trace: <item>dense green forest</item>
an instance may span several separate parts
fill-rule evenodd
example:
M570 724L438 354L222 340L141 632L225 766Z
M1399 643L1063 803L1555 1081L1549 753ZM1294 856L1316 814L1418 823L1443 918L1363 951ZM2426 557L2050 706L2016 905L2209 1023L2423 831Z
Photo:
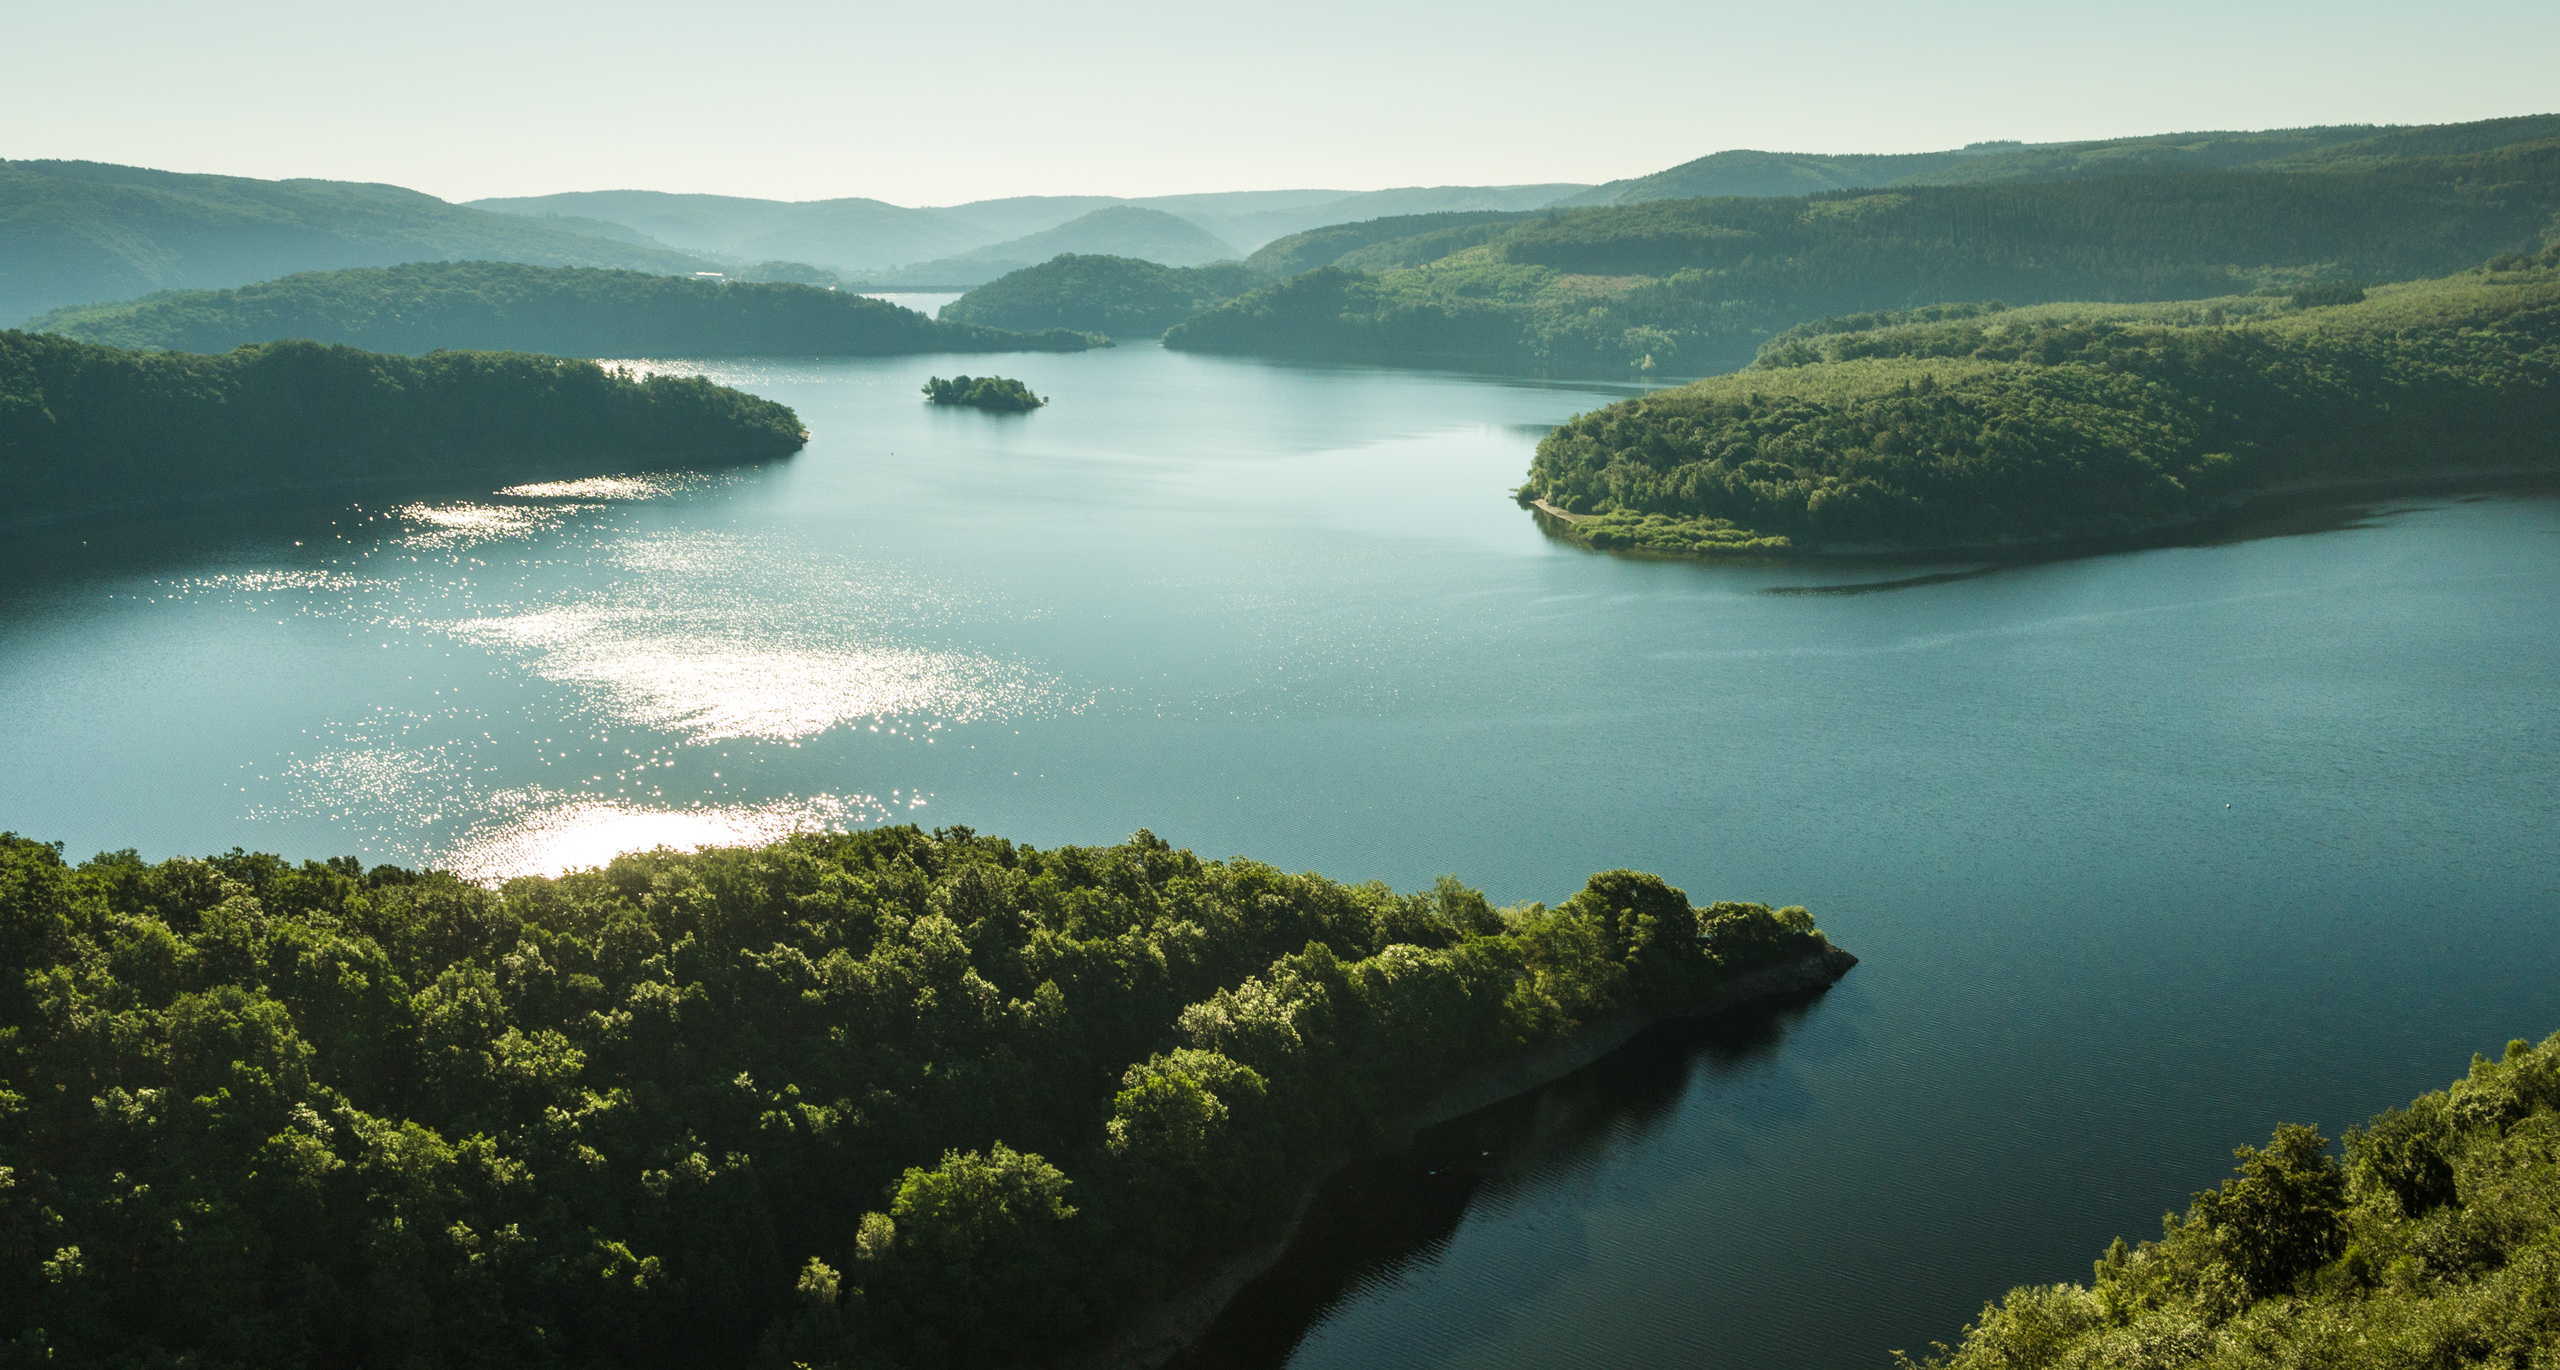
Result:
M165 293L133 301L61 310L30 320L29 329L120 347L217 353L247 343L301 338L396 353L421 353L441 348L535 352L577 357L776 355L818 356L1080 350L1097 344L1089 335L1058 330L1030 334L935 320L890 302L789 281L732 282L590 268L537 267L505 262L422 262L390 267L306 273L230 290Z
M2498 1062L2475 1056L2468 1077L2347 1132L2342 1165L2310 1127L2280 1126L2266 1148L2240 1148L2237 1174L2164 1219L2164 1236L2130 1248L2120 1237L2096 1264L2092 1285L2021 1286L1984 1311L1957 1346L1919 1363L1948 1370L2043 1370L2047 1367L2430 1367L2545 1366L2560 1338L2560 1034L2537 1046L2515 1039Z
M1576 417L1541 441L1521 496L1582 516L1569 531L1591 545L1681 552L1957 545L2135 537L2221 512L2269 488L2560 463L2560 245L2449 278L2383 287L2152 305L1955 306L1805 327L1779 336L1752 370L1655 393Z
M959 406L1004 413L1024 412L1045 406L1048 402L1019 380L990 376L976 378L963 374L952 378L929 377L921 389L931 404L943 406Z
M12 492L4 520L24 522L191 499L449 472L503 471L520 479L589 474L680 461L754 460L795 452L806 437L791 409L694 377L634 378L587 362L507 353L444 352L412 359L305 342L257 345L214 356L123 351L40 334L0 330L0 477Z
M229 1366L972 1367L1046 1362L1106 1336L1219 1258L1277 1230L1310 1177L1395 1134L1393 1118L1475 1068L1611 1015L1678 1012L1759 965L1846 966L1801 909L1691 901L1653 875L1607 871L1561 905L1499 908L1452 878L1413 895L1181 852L1143 831L1119 847L1035 849L968 832L897 828L797 836L769 847L623 856L604 869L483 889L438 874L242 854L147 864L124 852L71 866L52 845L0 838L0 1197L0 1345L9 1363Z
M0 325L64 305L131 298L154 290L225 287L301 271L471 258L687 273L716 265L618 226L589 220L513 216L457 205L415 191L381 184L183 174L85 161L0 161Z
M1245 259L1245 265L1262 278L1279 280L1338 263L1345 256L1369 247L1416 239L1446 240L1439 237L1455 231L1514 223L1537 216L1533 211L1472 211L1393 216L1314 228L1273 240Z
M1992 141L1941 152L1882 155L1801 154L1740 150L1718 152L1651 175L1612 182L1556 202L1565 207L1631 204L1654 200L1723 196L1799 196L1844 189L2040 180L2133 173L2251 168L2289 170L2379 159L2471 153L2560 136L2560 115L2536 115L2445 125L2386 128L2369 125L2322 126L2254 131L2187 132L2049 144Z
M1257 287L1262 282L1250 269L1232 262L1185 268L1122 256L1061 254L1040 265L1021 269L974 289L941 309L938 317L944 321L1029 331L1063 329L1116 337L1156 337L1173 324Z
M1675 200L1542 214L1498 230L1481 243L1444 232L1445 255L1407 266L1430 252L1420 235L1362 245L1381 258L1369 273L1348 253L1335 269L1282 280L1172 328L1168 347L1215 352L1472 367L1562 375L1707 375L1744 365L1769 336L1810 318L1947 301L2171 300L2295 287L2324 280L2391 281L2440 275L2495 254L2538 247L2560 211L2560 139L2459 156L2351 160L2326 170L2192 172L1844 192L1799 199L1743 198Z

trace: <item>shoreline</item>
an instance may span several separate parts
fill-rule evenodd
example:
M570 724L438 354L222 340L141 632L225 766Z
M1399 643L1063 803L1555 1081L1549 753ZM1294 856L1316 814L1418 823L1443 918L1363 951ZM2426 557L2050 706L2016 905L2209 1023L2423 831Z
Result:
M395 472L358 473L314 479L277 481L165 494L155 497L104 501L0 518L0 532L32 532L75 527L87 523L147 522L189 512L281 498L371 491L385 486L416 487L447 483L504 480L511 484L702 467L732 468L788 460L805 449L806 432L801 446L779 451L716 449L642 455L617 466L579 458L550 463L505 460Z
M1375 1147L1337 1154L1303 1184L1288 1220L1274 1236L1234 1256L1100 1348L1059 1362L1083 1370L1155 1370L1183 1352L1211 1327L1240 1292L1280 1262L1294 1242L1316 1200L1335 1178L1357 1162L1407 1146L1420 1131L1533 1091L1608 1056L1651 1027L1677 1020L1713 1017L1787 995L1829 988L1858 963L1858 958L1837 946L1806 957L1746 972L1722 984L1703 1001L1667 1011L1629 1010L1592 1022L1571 1035L1467 1072L1427 1100L1387 1120Z
M1593 553L1651 559L1720 563L1845 563L1943 560L2023 563L2209 542L2219 536L2245 536L2249 524L2320 509L2344 508L2363 498L2480 493L2530 486L2540 481L2560 481L2560 463L2523 466L2478 467L2282 482L2226 497L2191 515L2108 534L2057 533L1949 543L1798 545L1787 551L1703 554L1640 547L1598 548L1582 540L1573 530L1596 515L1570 513L1537 498L1524 504L1551 534Z

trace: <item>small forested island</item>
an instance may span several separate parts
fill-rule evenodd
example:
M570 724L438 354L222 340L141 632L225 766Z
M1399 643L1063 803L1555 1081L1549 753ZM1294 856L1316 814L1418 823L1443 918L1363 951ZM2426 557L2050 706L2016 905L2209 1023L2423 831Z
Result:
M298 274L235 289L164 292L124 302L59 309L29 321L24 328L120 347L217 353L247 343L299 338L409 355L442 349L518 351L591 358L758 355L843 356L1083 350L1105 342L1088 334L1054 329L1030 334L934 319L888 301L785 279L727 281L592 268L531 266L513 262L439 261ZM766 263L752 273L791 275L791 263Z
M933 405L969 407L996 413L1021 413L1045 406L1049 400L1034 393L1020 380L992 376L976 377L963 374L952 378L930 377L921 390Z
M1277 280L1169 328L1164 345L1175 350L1595 377L1710 375L1748 364L1771 335L1808 319L1945 301L2163 301L2296 288L2324 280L2395 281L2434 277L2539 242L2560 209L2560 143L2548 118L2405 131L2321 147L2238 171L2191 170L1847 190L1797 197L1705 197L1480 217L1432 228L1387 222L1316 229L1264 246L1246 265Z
M2096 1264L2093 1283L2017 1287L1968 1327L1959 1346L1917 1363L1902 1359L1905 1370L2038 1370L2062 1366L2374 1367L2543 1365L2560 1341L2560 1168L2560 1033L2536 1045L2510 1041L2500 1062L2476 1056L2467 1078L2347 1131L2342 1165L2312 1128L2281 1125L2266 1148L2240 1148L2238 1174L2164 1219L2164 1236L2130 1248L2120 1237Z
M1311 1182L1422 1124L1559 1074L1654 1021L1831 983L1852 964L1799 908L1693 903L1654 875L1606 871L1561 905L1499 908L1452 878L1414 895L1179 851L1142 830L1121 846L1035 849L960 829L893 827L743 848L623 856L605 868L481 889L441 873L246 854L146 863L129 851L71 865L54 845L0 835L0 1123L0 1341L28 1364L308 1368L406 1365L948 1367L1042 1364L1117 1346L1177 1295L1201 1304L1205 1273L1283 1232Z
M1062 254L1039 265L1018 270L976 288L939 310L940 320L1022 330L1066 329L1115 337L1153 337L1186 318L1254 289L1264 279L1240 263L1229 262L1193 267L1174 267L1129 257Z
M695 377L637 377L584 361L506 353L444 352L412 358L299 341L248 346L215 356L127 351L46 335L0 330L0 477L12 494L0 524L23 524L174 502L463 472L545 479L684 462L753 461L797 452L807 437L792 409Z
M2167 535L2266 497L2560 467L2560 245L2531 256L2511 254L2459 276L2366 289L2349 285L2159 305L1952 306L1808 324L1771 340L1752 369L1612 405L1571 419L1541 441L1519 498L1558 516L1559 533L1593 546L1686 554L1946 550L2039 554L2075 541L2103 545Z

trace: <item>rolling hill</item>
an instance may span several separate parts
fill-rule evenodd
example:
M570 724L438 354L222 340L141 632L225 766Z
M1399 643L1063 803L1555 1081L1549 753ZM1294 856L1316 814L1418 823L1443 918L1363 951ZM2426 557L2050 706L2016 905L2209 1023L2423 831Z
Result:
M2162 300L2292 289L2320 280L2395 281L2439 275L2507 251L2537 250L2560 208L2560 138L2456 157L2348 158L2331 167L2294 171L2195 171L1839 191L1803 198L1696 198L1560 211L1370 243L1324 267L1248 294L1168 330L1166 346L1217 352L1573 374L1707 375L1744 364L1771 333L1818 317L1947 301Z
M1593 207L1712 196L1793 196L1883 186L1944 185L2155 172L2240 169L2294 169L2414 156L2458 155L2560 136L2560 115L2536 115L2459 124L2403 128L2351 125L2239 132L2187 132L2039 145L1982 141L1956 150L1895 155L1840 155L1724 150L1650 175L1607 183L1555 201L1561 207Z
M593 268L558 268L487 262L441 262L299 274L231 290L163 293L134 301L53 311L30 322L29 329L117 347L207 353L283 339L305 339L387 353L419 354L441 349L525 352L584 358L723 355L870 356L941 352L1076 351L1094 344L1082 333L1026 334L933 319L885 301L794 282L726 283Z
M313 180L270 181L68 161L0 161L0 322L67 305L129 298L156 290L229 287L299 271L471 258L689 274L712 263L669 248L582 232L566 222L489 213L389 185Z
M1067 329L1116 337L1154 337L1176 323L1251 290L1264 282L1245 266L1231 262L1184 268L1120 256L1061 254L1044 263L1015 271L974 289L940 310L940 320L1028 330Z

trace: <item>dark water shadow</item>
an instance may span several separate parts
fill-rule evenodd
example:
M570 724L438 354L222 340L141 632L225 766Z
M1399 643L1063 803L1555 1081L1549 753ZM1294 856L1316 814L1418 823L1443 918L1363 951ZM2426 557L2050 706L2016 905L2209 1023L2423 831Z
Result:
M556 505L574 500L504 495L499 490L516 485L606 475L664 474L673 472L736 473L789 463L797 453L752 461L712 461L673 466L641 462L599 473L593 462L533 464L517 470L425 473L284 490L244 491L215 498L107 510L0 532L0 603L34 598L93 581L136 575L183 574L252 558L284 556L322 565L333 551L362 550L406 531L397 520L384 521L384 513L414 504Z
M2239 508L2181 525L2120 536L2062 539L2010 545L1980 545L1867 552L1811 552L1702 556L1640 548L1597 548L1575 536L1570 523L1533 507L1526 510L1547 540L1592 556L1641 561L1675 561L1707 569L1853 568L1972 563L1959 569L1822 585L1770 586L1759 592L1777 595L1846 595L1884 592L1976 579L2005 570L2169 548L2220 547L2276 539L2375 529L2397 518L2452 504L2560 497L2560 477L2538 473L2407 477L2380 491L2291 491L2266 494Z
M1836 584L1766 587L1758 593L1782 596L1858 595L1972 580L2013 568L2002 565L1987 565L1966 570L1923 574L1887 580L1849 582Z
M1590 1066L1519 1096L1422 1131L1401 1151L1355 1164L1325 1184L1280 1260L1237 1294L1203 1336L1172 1360L1165 1370L1279 1370L1308 1335L1347 1295L1438 1259L1469 1214L1562 1182L1606 1146L1640 1144L1669 1123L1693 1089L1769 1061L1825 991L1816 989L1711 1019L1680 1020L1654 1027Z

